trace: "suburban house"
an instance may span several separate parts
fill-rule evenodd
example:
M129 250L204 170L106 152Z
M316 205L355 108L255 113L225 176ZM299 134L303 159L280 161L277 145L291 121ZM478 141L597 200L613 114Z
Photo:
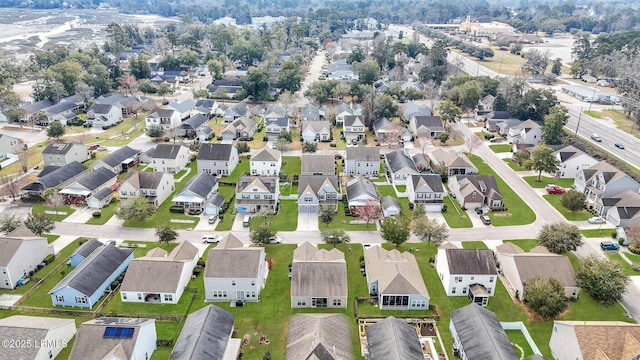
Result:
M408 176L419 173L419 171L415 165L411 157L407 155L403 149L398 149L385 154L385 159L386 167L390 173L392 182L395 184L406 184Z
M24 146L21 140L15 137L4 134L0 134L0 164L5 159L9 158L11 154L16 155L23 150Z
M22 224L20 227L0 238L0 267L2 271L0 275L0 288L9 289L13 289L22 284L31 271L35 272L38 266L46 256L54 253L53 247L49 245L47 239L35 235Z
M575 179L579 172L585 169L589 168L598 163L598 161L584 152L573 146L570 145L555 151L555 155L560 164L558 169L555 174L555 178L571 178Z
M251 116L250 110L245 102L240 102L233 106L229 108L224 112L223 117L223 122L229 123L235 120L240 117L245 117L250 118Z
M534 146L538 144L541 140L541 126L537 123L532 120L526 120L514 126L509 127L507 134L507 142L515 144L529 144Z
M214 305L209 305L190 314L189 314L175 344L169 360L219 360L236 359L240 358L242 339L232 338L235 329L234 324L235 316L228 312Z
M291 272L291 308L346 308L348 291L347 280L347 268L344 254L336 248L330 250L320 249L305 241L294 250Z
M70 343L76 333L75 320L50 317L14 315L0 320L0 335L4 339L11 339L17 344L31 344L31 346L4 346L1 353L3 359L35 359L33 360L55 359L64 348L61 344Z
M520 359L505 332L500 322L494 313L474 303L472 303L450 313L450 323L449 327L454 341L454 354L457 354L462 360L485 359L516 360Z
M23 193L27 196L38 198L42 198L46 190L55 188L60 189L78 180L87 174L87 168L83 165L76 161L74 161L66 165L60 167L54 166L45 167L40 173L36 180L21 189Z
M343 118L343 131L345 139L348 144L362 141L365 137L365 121L363 115L345 115Z
M366 338L367 343L366 356L367 360L424 360L425 356L415 327L402 320L390 316L379 321L372 325L365 328Z
M401 110L403 121L406 123L410 123L412 118L419 116L431 116L432 114L431 109L428 107L423 105L419 105L416 103L411 102L407 102L401 106Z
M266 147L263 148L250 158L250 171L251 175L268 176L278 176L280 173L282 165L282 155L280 151Z
M476 111L478 115L483 114L489 113L493 111L493 106L495 99L494 95L489 94L479 99L477 106L476 104Z
M113 172L118 174L120 173L136 167L139 163L139 158L141 154L140 150L133 149L127 146L123 146L104 158L91 165L91 169L95 170L101 167L106 167Z
M627 227L633 222L640 219L640 194L633 190L628 190L610 198L602 198L599 203L602 203L606 220L617 227Z
M58 193L64 196L65 200L72 204L86 204L92 206L97 206L93 208L102 208L102 202L88 204L88 199L104 189L109 189L112 193L118 180L117 174L104 167L95 170L90 173L86 174L77 180L68 185L63 188Z
M353 346L351 340L350 318L343 314L321 313L298 313L290 317L287 331L286 360L314 359L333 360L354 360L354 355Z
M190 160L190 155L189 148L181 144L158 144L156 147L151 159L150 167L157 172L164 172L174 174L178 173L182 170L185 169Z
M193 270L199 258L198 249L188 241L183 241L168 254L165 250L158 248L152 249L143 257L134 259L130 262L120 288L121 301L154 304L178 304L184 290L192 276Z
M583 360L600 359L635 359L639 353L640 335L640 325L632 323L617 321L554 321L549 345L553 358L558 360L571 359Z
M76 118L79 110L77 105L72 102L61 101L58 104L52 105L41 110L38 113L35 120L36 124L43 126L46 126L55 121L59 121L63 125L67 125L67 122ZM40 115L43 115L41 119Z
M63 166L75 161L82 163L90 158L90 153L82 143L72 143L52 142L42 151L43 161L45 166Z
M100 104L109 104L118 105L122 110L122 116L128 116L137 113L138 109L140 108L148 110L152 110L156 105L154 101L150 99L143 96L124 96L118 93L112 93L114 94L104 95L99 97L95 99L95 103Z
M334 155L322 154L302 154L301 157L301 175L336 175L336 163Z
M149 112L145 117L146 129L153 127L161 127L166 133L180 127L182 119L180 112L173 109L163 109L157 108Z
M508 111L496 111L494 110L487 114L486 113L485 127L488 131L493 132L497 132L502 135L505 132L501 132L497 125L500 123L512 121L515 125L520 122L520 120L512 118Z
M545 279L554 278L559 281L565 291L565 297L573 299L577 299L579 289L577 284L576 277L568 257L547 252L533 252L525 253L521 248L514 244L502 244L496 248L497 252L497 259L500 263L500 267L506 278L516 292L516 296L521 300L526 300L526 295L524 290L527 282L537 277L540 277Z
M154 319L114 317L101 317L83 323L77 333L69 359L70 360L102 359L107 360L139 360L150 359L156 348L157 337Z
M423 204L426 211L442 211L444 203L444 199L447 193L442 182L441 176L437 174L412 174L407 177L406 184L406 191L410 204L416 205L419 204Z
M611 198L625 191L630 190L637 192L640 190L640 184L631 177L612 165L602 161L592 166L579 171L575 178L573 188L577 191L585 193L586 197L586 204L588 208L593 208L599 215L603 215L606 209L601 200L605 198Z
M400 205L398 201L395 197L390 196L386 196L381 199L381 205L384 218L385 217L395 216L400 214L401 213L401 209Z
M218 208L212 201L219 187L218 180L216 177L207 173L201 173L188 180L186 184L180 189L172 199L173 206L180 206L187 210L191 209L200 210L204 210L204 213L208 215L217 215L217 210Z
M194 112L194 116L198 114L204 115L209 119L214 116L218 108L218 104L215 100L211 99L200 99L196 101Z
M259 300L260 292L265 286L268 272L265 257L265 247L244 247L243 243L232 234L228 234L217 246L209 251L204 275L205 297L206 301L250 301L254 302Z
M378 177L380 169L380 150L376 147L346 147L346 155L344 173L348 176L355 176Z
M305 104L300 110L300 117L301 121L318 121L320 120L325 117L321 114L321 109L317 106L313 104Z
M201 141L205 141L209 139L214 135L208 123L209 119L206 115L202 114L196 114L180 124L180 125L176 130L176 135L192 139L197 138Z
M196 100L188 98L181 102L177 102L175 101L168 104L167 107L176 110L180 115L180 120L184 120L190 117L194 111L196 104Z
M310 142L312 143L317 141L324 142L328 142L332 140L331 125L329 121L319 120L317 121L302 121L302 130L300 136L303 142Z
M239 161L238 151L232 144L210 143L202 143L197 156L197 163L198 173L206 173L219 176L228 176L233 172Z
M54 104L50 101L45 99L34 103L27 104L23 106L25 116L20 120L23 122L31 122L35 120L39 112L48 107Z
M343 126L345 120L345 116L355 115L356 116L362 116L363 112L363 108L360 104L348 103L342 103L334 107L335 121L335 126Z
M366 178L361 176L358 176L346 183L346 191L347 201L349 209L353 209L360 206L364 206L370 203L375 203L379 204L379 197L375 185L371 181Z
M290 132L290 127L289 118L285 116L286 117L270 118L264 118L264 122L266 130L266 136L270 136L274 140L280 133L285 132Z
M73 270L65 277L49 292L54 306L63 306L82 307L90 309L96 304L114 280L125 271L127 267L133 258L133 250L127 249L120 249L110 245L105 245L95 250Z
M382 117L375 120L372 124L373 130L380 145L397 145L403 142L409 142L412 140L413 136L410 131L399 122L393 122L384 117Z
M239 117L231 122L221 133L222 140L252 139L258 127L257 123L252 119L245 117Z
M449 178L449 189L463 209L472 209L478 207L485 207L491 210L498 209L502 209L504 206L503 198L500 193L494 176L480 175L456 175Z
M95 239L91 239L86 241L78 247L74 253L70 256L68 264L74 267L78 266L85 259L95 250L103 246L103 243Z
M87 123L93 127L101 129L101 128L114 126L119 123L123 121L123 113L122 109L119 105L115 104L104 104L94 103L87 112Z
M408 252L400 252L395 249L389 251L379 246L373 246L365 250L364 257L367 282L370 294L377 297L380 310L425 310L429 308L429 295L416 260L414 256Z
M125 179L120 186L118 190L120 199L125 199L137 196L143 196L157 208L168 198L175 189L174 178L172 174L160 172L134 171L129 171Z
M494 296L498 278L498 273L492 250L484 249L459 249L452 246L444 247L438 249L435 261L435 268L446 292L447 296L465 296L469 298L471 302L483 306L487 305L490 296Z
M466 156L464 153L457 153L454 151L445 150L438 148L431 153L431 157L435 165L445 167L449 178L450 177L457 175L478 174L478 170Z
M243 176L239 178L236 186L235 195L236 200L235 205L236 210L240 212L249 212L253 213L265 210L276 211L279 201L280 194L279 187L279 176Z
M438 138L444 131L443 123L440 116L413 116L410 120L408 126L414 137L425 137L433 139Z
M421 172L432 172L431 164L428 155L420 153L416 153L411 157L417 169Z

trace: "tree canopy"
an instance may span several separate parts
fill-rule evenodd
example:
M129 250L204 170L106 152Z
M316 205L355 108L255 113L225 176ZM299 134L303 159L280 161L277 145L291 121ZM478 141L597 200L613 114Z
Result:
M623 268L619 263L610 260L606 258L599 258L593 255L581 260L578 264L576 271L576 275L578 286L598 301L605 304L612 304L622 299L629 281L629 277L625 275Z
M582 245L582 235L579 229L576 225L565 222L559 222L557 223L547 224L543 226L538 235L538 239L541 245L545 246L552 252L558 254L574 250L578 247Z

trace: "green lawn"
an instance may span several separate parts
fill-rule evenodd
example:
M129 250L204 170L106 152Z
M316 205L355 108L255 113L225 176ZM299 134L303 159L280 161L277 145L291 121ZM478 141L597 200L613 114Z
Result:
M189 174L180 182L176 183L174 192L158 207L152 217L145 221L140 222L132 221L125 221L123 226L127 227L142 228L155 228L161 226L169 226L178 229L191 229L195 227L200 219L198 216L190 216L179 213L171 213L169 210L172 204L171 200L176 193L181 190L188 180L197 174L196 162L194 161L187 166L192 169ZM189 223L183 223L171 222L171 219L188 220L194 221Z
M178 179L182 177L186 172L186 170L182 169L184 170L179 171L178 173L174 174L174 179Z
M622 258L619 253L615 252L607 252L606 255L607 256L609 260L616 262L621 265L624 270L625 275L634 276L640 275L640 272L633 269L631 265Z
M246 175L250 173L250 160L245 156L240 156L240 160L238 164L231 174L230 176L221 178L226 182L237 183L240 177Z
M508 210L504 212L489 212L488 215L491 219L492 225L497 226L526 225L534 222L536 218L535 214L523 200L508 186L504 180L479 157L471 154L470 159L478 169L479 173L483 175L492 175L495 177L500 193L503 197L505 206Z
M466 241L462 242L463 249L488 249L487 245L484 242L480 241Z
M386 173L386 171L384 167L384 162L382 159L380 163L379 175L377 179L375 181L379 182L383 181L387 181L387 179L385 175Z
M281 171L285 174L290 176L295 175L300 175L301 171L301 158L293 156L284 156L282 162L282 167Z
M508 337L512 344L514 344L514 348L521 359L534 355L533 351L530 346L522 331L518 330L505 330Z
M511 152L512 150L512 145L510 144L498 144L494 145L490 145L489 147L493 152L498 153L502 153Z
M380 197L392 196L392 197L397 199L399 203L401 208L401 212L406 215L411 215L412 211L409 206L409 199L405 197L403 198L397 198L394 190L392 185L376 185L377 190Z
M59 235L45 234L41 235L46 238L49 244L53 243L56 240L61 236Z
M521 166L513 161L512 159L506 158L504 159L502 159L507 165L515 171L524 171L529 170L522 166Z
M640 255L631 253L629 252L624 252L625 256L630 260L635 263L640 263Z
M114 214L120 203L119 200L113 199L107 206L99 210L101 214L101 216L97 218L92 216L85 224L98 225L102 225L106 223Z
M266 221L270 222L270 228L274 231L295 231L297 227L298 211L297 202L293 200L280 200L279 211L277 215L268 215ZM264 219L256 217L250 223L251 227L259 225Z
M450 228L469 228L473 227L471 220L468 218L467 213L460 208L458 202L449 196L444 197L444 203L447 207L447 211L443 213L445 220Z
M582 210L574 212L570 211L563 206L560 201L561 197L560 195L543 195L544 198L565 217L568 221L583 221L587 220L593 216L592 214L585 210Z
M395 185L396 189L399 193L401 193L406 191L406 185Z
M550 184L554 184L566 189L571 189L575 179L563 178L554 178L542 176L540 182L537 181L537 176L526 176L522 178L533 188L544 188Z
M526 252L528 252L533 248L539 245L539 241L535 239L517 239L513 240L505 240L502 242L510 242L518 246L524 250Z
M235 214L235 198L231 203L224 216L219 222L217 226L216 227L216 231L228 231L232 229L232 226L236 215Z
M320 230L327 229L342 229L348 231L375 231L376 229L375 224L371 223L369 225L363 224L352 224L349 222L354 221L359 219L353 216L346 216L344 209L344 202L340 201L338 203L338 210L333 219L332 222L327 225L323 224L319 224Z
M76 211L68 205L63 205L56 208L52 206L46 205L40 203L36 203L38 204L34 204L31 210L32 214L40 214L44 213L46 216L55 221L62 221L70 215ZM58 214L47 213L44 211L57 211Z
M605 228L603 229L596 229L580 230L580 231L584 237L589 238L595 238L602 237L611 238L611 234L615 232L615 229L611 228Z

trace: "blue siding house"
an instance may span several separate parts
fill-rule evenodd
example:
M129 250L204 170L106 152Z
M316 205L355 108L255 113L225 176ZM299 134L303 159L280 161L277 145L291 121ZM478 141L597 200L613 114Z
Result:
M119 249L111 245L106 245L96 249L70 273L49 292L51 296L53 305L68 306L90 308L101 298L107 288L118 276L124 272L133 258L133 250L127 249Z
M70 257L68 264L74 267L76 267L95 250L104 245L99 240L92 239L85 242L81 245L78 248Z

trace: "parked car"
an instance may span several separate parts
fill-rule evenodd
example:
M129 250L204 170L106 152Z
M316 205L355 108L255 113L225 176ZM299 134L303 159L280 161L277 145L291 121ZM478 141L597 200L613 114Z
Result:
M483 223L483 224L487 225L491 225L491 219L486 215L480 215L480 218Z
M609 241L604 241L600 243L600 246L603 251L616 251L619 249L619 245L616 243Z
M482 215L483 213L483 209L481 207L477 207L473 210L477 213L476 214Z
M269 244L280 244L282 243L282 239L278 236L274 236L270 238L269 239Z
M560 187L560 186L550 184L545 187L547 193L550 194L563 194L567 191L565 189Z
M605 221L602 217L596 216L597 217L593 217L589 219L588 218L588 223L593 224L604 224L605 222Z
M91 144L87 145L87 150L94 151L92 150L97 150L100 146L99 144Z
M197 208L189 208L188 210L188 214L191 215L198 215L202 213L203 211L203 209Z
M621 143L616 143L615 146L620 149L625 149L625 146Z
M600 136L594 133L594 134L591 135L591 139L592 139L597 142L601 142L602 140Z
M215 215L211 215L210 217L209 215L208 222L210 224L214 224L217 218L217 216Z
M203 235L202 237L203 243L218 243L221 239L219 235Z

